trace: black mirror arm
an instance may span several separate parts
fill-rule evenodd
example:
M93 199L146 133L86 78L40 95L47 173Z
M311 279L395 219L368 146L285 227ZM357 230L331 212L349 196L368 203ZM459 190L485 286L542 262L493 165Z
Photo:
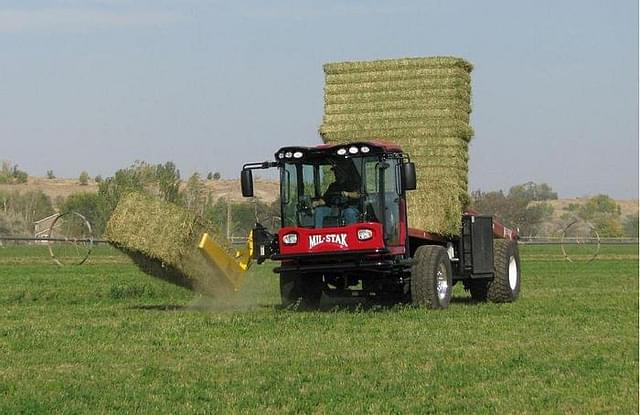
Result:
M261 162L245 163L243 166L242 170L243 170L266 169L279 166L277 162L264 161L266 162Z
M276 162L272 162L267 161L260 163L248 163L244 164L241 173L241 188L243 197L254 197L253 183L252 170L257 169L266 169L277 166L279 164Z

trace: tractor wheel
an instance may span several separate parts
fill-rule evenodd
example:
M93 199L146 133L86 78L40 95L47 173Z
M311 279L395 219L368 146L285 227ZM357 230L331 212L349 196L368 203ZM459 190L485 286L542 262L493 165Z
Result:
M322 293L322 278L318 275L293 273L289 272L280 273L280 290L282 303L283 307L298 307L302 309L310 309L319 308L320 300Z
M498 303L506 303L515 301L518 298L520 290L520 262L518 248L516 241L497 239L494 242L494 279L488 283L486 296L490 301Z
M411 299L414 304L428 307L434 309L447 308L451 298L452 292L452 275L451 264L447 252L443 247L434 245L424 245L417 248L414 258L415 262L411 271Z

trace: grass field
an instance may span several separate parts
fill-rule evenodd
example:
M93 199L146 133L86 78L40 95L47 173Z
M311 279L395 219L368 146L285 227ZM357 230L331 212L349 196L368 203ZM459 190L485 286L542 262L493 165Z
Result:
M246 287L237 298L214 302L140 273L125 257L108 247L98 248L87 265L66 267L53 266L44 247L0 247L0 413L419 413L638 413L638 246L605 247L593 263L564 263L558 247L526 247L522 247L522 298L514 304L473 304L461 287L456 287L454 300L447 311L430 311L403 305L391 308L358 306L328 307L318 313L280 309L276 279L269 266L253 267Z

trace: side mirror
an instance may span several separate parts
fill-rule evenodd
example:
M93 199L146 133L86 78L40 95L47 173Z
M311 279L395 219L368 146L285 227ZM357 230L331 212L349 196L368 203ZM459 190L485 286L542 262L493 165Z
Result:
M415 165L413 162L409 162L402 165L403 171L402 170L403 175L402 176L403 188L406 192L406 190L415 190L417 187L416 172Z
M241 172L241 181L242 197L254 197L253 184L252 171L248 169L243 169Z

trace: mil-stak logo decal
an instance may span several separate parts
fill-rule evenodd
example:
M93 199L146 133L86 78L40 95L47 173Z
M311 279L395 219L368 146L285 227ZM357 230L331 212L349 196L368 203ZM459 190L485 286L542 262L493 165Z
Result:
M348 246L346 238L347 238L347 233L330 233L332 234L318 235L309 235L309 247L312 248L322 244L333 244L338 245L342 248L347 248Z

